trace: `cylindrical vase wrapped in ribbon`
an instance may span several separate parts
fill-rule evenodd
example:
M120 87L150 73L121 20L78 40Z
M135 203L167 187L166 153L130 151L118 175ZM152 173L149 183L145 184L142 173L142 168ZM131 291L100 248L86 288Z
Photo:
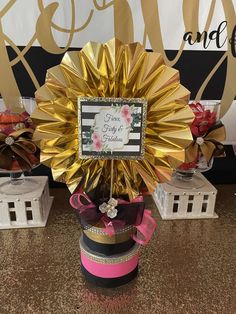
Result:
M138 262L139 258L138 253L139 249L139 245L135 244L132 248L124 253L120 254L113 255L110 257L100 254L94 252L88 248L85 244L82 236L80 241L81 257L81 269L87 280L98 286L110 288L119 286L127 283L132 280L137 276L138 272Z

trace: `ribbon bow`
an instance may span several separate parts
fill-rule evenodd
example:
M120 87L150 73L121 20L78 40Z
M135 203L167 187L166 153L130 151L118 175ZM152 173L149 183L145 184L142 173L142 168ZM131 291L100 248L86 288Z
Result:
M12 170L13 161L16 160L19 164L22 170L27 171L32 169L33 165L28 156L30 154L35 154L37 150L36 145L32 142L32 138L33 130L28 128L24 128L6 135L0 132L0 168L6 170Z
M113 217L114 219L117 215L118 211L116 207L118 205L118 201L116 199L112 198L110 198L110 199L106 204L105 202L99 206L99 210L103 213L106 213L107 216L112 219Z
M142 245L146 245L150 240L156 228L156 222L152 216L150 210L145 209L143 213L142 217L139 223L134 225L137 230L137 234L131 237L138 243ZM79 211L80 214L87 214L89 219L92 215L96 216L95 211L96 213L96 207L89 198L86 194L81 191L73 194L70 198L70 203L72 207ZM105 228L103 229L107 234L111 236L115 234L116 230L123 227L126 223L122 220L114 220L109 218L107 214L99 217L99 220L104 224ZM129 205L137 203L143 202L143 196L139 196L130 202L129 202L122 199L118 199L117 201L111 198L107 203L103 203L104 212L107 213L106 209L108 205L113 206L114 208L118 205ZM81 199L85 200L87 204L82 203ZM118 203L115 205L114 201ZM99 209L100 209L101 205L100 204ZM112 205L108 203L112 203Z
M220 122L210 129L204 136L200 137L200 136L195 138L194 140L186 150L186 162L191 162L197 158L199 150L202 153L205 158L207 162L209 162L213 156L218 156L222 155L224 150L223 148L223 144L219 143L224 140L225 140L226 132L225 134L225 129L224 125Z

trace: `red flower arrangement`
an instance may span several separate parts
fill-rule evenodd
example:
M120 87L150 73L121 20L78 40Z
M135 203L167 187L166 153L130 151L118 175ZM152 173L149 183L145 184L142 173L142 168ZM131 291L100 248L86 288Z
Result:
M191 108L195 116L195 118L190 127L194 140L198 138L199 137L203 137L209 130L209 129L215 125L217 120L217 116L215 112L211 112L209 109L205 109L203 105L202 104L198 102L190 104L190 108ZM201 154L199 151L195 159L191 162L186 162L180 165L178 169L186 171L192 169L196 169L200 158Z
M195 115L195 118L190 128L192 133L194 137L200 137L206 134L207 131L215 124L217 119L216 114L215 112L211 112L210 110L205 110L203 106L199 102L190 104L190 106L192 110Z
M34 129L34 126L29 114L26 112L19 113L15 113L8 109L0 113L0 170L4 169L9 171L28 170L39 163L39 150L33 142L32 137Z
M30 128L33 129L33 124L31 118L30 120L30 115L26 112L21 113L19 114L13 113L9 110L7 110L5 111L0 113L0 133L2 133L6 135L8 135L11 133L20 129L26 128Z

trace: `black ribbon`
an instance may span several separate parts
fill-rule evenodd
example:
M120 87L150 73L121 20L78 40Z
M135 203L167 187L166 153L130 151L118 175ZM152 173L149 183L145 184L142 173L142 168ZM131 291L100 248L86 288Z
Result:
M96 242L87 237L85 233L83 233L83 240L87 247L93 251L99 253L109 256L116 254L122 253L127 251L132 248L135 243L135 241L134 240L130 238L130 239L126 241L121 243L111 244L107 244Z
M138 266L132 271L126 275L120 277L114 278L104 278L98 277L88 272L81 262L81 270L87 280L93 284L97 286L103 287L106 288L112 288L120 286L126 284L132 280L137 276L138 272Z
M137 225L141 224L145 207L145 203L144 202L140 202L138 203L134 203L120 204L115 207L119 210L117 216L113 219L124 221L126 225ZM81 222L83 226L88 225L93 225L100 221L103 215L99 210L99 206L97 206L85 210L81 212L77 211L76 212L79 217Z

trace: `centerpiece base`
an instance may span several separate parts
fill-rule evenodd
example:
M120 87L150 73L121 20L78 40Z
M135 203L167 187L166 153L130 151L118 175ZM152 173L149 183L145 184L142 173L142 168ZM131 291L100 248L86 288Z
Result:
M154 200L156 204L162 219L170 220L175 219L192 219L213 218L217 218L218 216L214 211L217 192L215 188L201 173L193 175L196 177L204 184L198 188L189 189L189 181L182 181L182 187L177 187L172 183L163 183L159 184L156 190L152 195ZM175 177L174 180L178 180Z
M26 177L30 180L37 180L37 187L34 191L26 192L23 194L0 194L0 229L26 228L37 227L45 227L51 207L53 199L54 198L49 195L48 177L39 176L35 177ZM4 177L0 179L0 185L2 185L10 179L8 178Z

